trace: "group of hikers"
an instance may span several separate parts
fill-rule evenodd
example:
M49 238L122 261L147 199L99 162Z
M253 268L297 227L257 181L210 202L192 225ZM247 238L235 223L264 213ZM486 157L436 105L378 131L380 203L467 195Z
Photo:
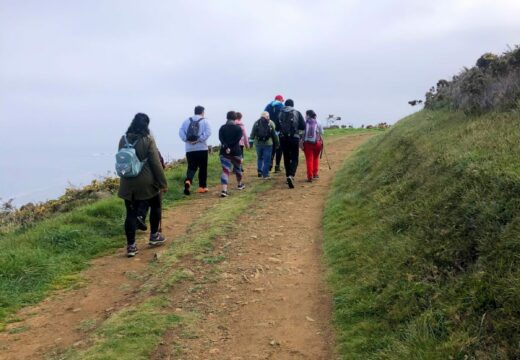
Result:
M293 99L284 100L283 96L277 95L274 100L268 103L259 119L255 121L249 138L242 120L242 113L228 110L225 124L221 126L218 133L220 142L219 156L222 167L220 197L228 197L229 176L234 172L237 182L237 190L245 189L243 178L244 149L255 147L257 156L257 173L259 178L268 180L274 164L274 173L281 172L281 159L283 158L287 186L292 189L295 185L294 178L297 170L300 148L304 151L307 168L307 183L318 179L319 161L323 145L323 129L316 119L317 115L313 110L307 110L305 118L294 107ZM127 257L134 257L138 251L135 241L137 229L147 230L146 217L149 209L150 234L149 245L156 246L164 244L165 238L161 231L161 194L167 192L168 186L164 171L164 162L149 128L150 119L145 113L137 113L120 141L116 158L116 170L120 178L119 196L123 199L126 207L125 232L127 240ZM194 114L183 122L178 133L185 145L187 168L183 191L186 196L191 194L195 175L198 171L198 193L208 193L207 173L209 150L207 142L212 133L208 120L204 117L205 111L204 106L195 106Z

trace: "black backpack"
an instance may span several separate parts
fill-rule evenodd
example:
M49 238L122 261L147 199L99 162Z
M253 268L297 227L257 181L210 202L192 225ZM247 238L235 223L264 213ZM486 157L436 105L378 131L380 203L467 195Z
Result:
M201 118L197 120L193 120L193 118L190 118L190 123L188 127L186 136L187 140L188 141L192 142L194 141L198 141L200 136L199 132L200 130L200 122L204 119L202 118Z
M292 111L282 111L281 115L280 116L280 130L282 135L286 137L291 137L295 135L297 126L296 125L295 110L290 110Z
M261 118L258 122L257 134L259 141L265 142L266 141L270 138L272 134L271 133L272 129L269 125L269 120L267 120L263 118Z

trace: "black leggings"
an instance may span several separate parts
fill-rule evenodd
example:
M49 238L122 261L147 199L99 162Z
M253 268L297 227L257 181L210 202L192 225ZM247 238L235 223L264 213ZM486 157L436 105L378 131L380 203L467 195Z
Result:
M282 149L283 155L284 164L286 176L295 176L297 170L299 158L299 139L294 137L280 137L280 144Z
M161 203L161 196L159 194L152 198L147 200L135 200L133 201L125 200L126 216L124 227L128 245L133 245L135 242L136 226L136 220L137 216L142 216L142 210L147 204L150 208L150 225L151 233L153 234L159 231L162 210Z

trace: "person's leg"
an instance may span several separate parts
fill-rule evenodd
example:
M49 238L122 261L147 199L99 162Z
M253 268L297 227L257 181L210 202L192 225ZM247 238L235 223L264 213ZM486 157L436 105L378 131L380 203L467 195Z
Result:
M273 148L272 146L266 145L263 150L264 154L263 156L264 160L264 165L262 174L265 179L269 176L269 172L272 167L271 164L271 156Z
M127 256L131 257L135 256L138 252L135 242L136 228L137 207L135 203L128 200L124 200L125 204L126 212L126 216L124 225L125 233L127 240Z
M321 143L316 143L314 149L314 155L313 174L313 178L317 178L318 176L319 167L321 148Z
M237 185L240 190L241 188L243 175L242 170L242 158L238 156L234 157L232 157L231 160L233 167L233 172L235 173L237 181Z
M261 177L262 175L263 163L262 156L262 152L260 146L262 146L257 144L255 147L256 148L257 158L257 169L258 177Z
M148 202L144 201L139 203L139 207L137 210L137 218L136 216L137 224L137 229L144 231L148 230L147 229L146 223L146 219L149 207Z
M280 172L280 165L282 157L282 149L280 146L277 150L276 148L275 157L275 172Z
M149 245L156 246L163 244L165 240L165 238L161 232L161 221L162 211L161 196L162 195L158 194L152 198L147 200L150 207L150 224L151 230L150 234Z
M280 139L280 144L282 149L285 172L287 177L291 176L290 169L290 148L288 139L284 137L283 137L281 138Z
M304 143L304 153L306 161L307 179L308 181L312 181L313 173L313 166L314 162L313 155L314 153L312 148L312 144L306 143Z
M289 143L290 151L289 149L290 163L290 176L294 177L296 173L298 165L299 157L299 139L295 138L291 138Z
M269 171L271 171L273 166L275 154L276 152L275 145L273 142L272 149L270 157L270 162Z
M208 157L208 152L207 150L205 151L201 151L199 155L200 156L199 169L199 187L203 188L207 188L207 177Z
M231 162L228 158L223 155L220 155L220 160L222 168L221 181L221 197L224 197L228 195L227 191L228 187L229 177L231 170L231 166L232 166Z
M197 157L196 152L187 152L186 155L187 162L188 164L187 169L186 178L184 182L184 194L186 195L190 195L190 188L193 183L193 179L197 170L198 166Z

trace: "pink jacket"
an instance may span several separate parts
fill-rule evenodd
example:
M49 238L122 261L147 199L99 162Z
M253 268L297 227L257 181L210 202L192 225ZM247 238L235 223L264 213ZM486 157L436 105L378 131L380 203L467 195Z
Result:
M239 143L240 146L243 146L248 149L250 147L249 144L249 143L246 130L244 125L242 121L237 119L236 121L235 119L235 125L239 125L242 130L242 137Z

